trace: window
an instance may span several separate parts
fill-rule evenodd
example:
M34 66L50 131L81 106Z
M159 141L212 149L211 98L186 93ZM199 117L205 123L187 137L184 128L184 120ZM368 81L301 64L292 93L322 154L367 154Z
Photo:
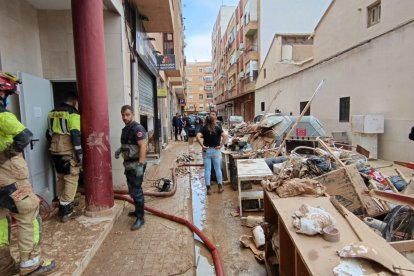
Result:
M261 102L261 111L265 111L265 102Z
M191 77L186 77L187 81L192 82L193 80L193 78Z
M173 34L171 33L163 33L163 53L166 54L174 54L174 47Z
M188 96L189 100L193 100L193 94L189 94Z
M189 91L193 91L191 90L193 89L191 85L188 85L187 88Z
M339 122L349 122L350 120L350 97L342 97L341 99L340 97L339 115Z
M300 102L300 114L302 114L302 112L308 103L308 101L303 101L305 102ZM304 116L310 116L310 105L309 107L305 113Z
M203 72L203 68L202 67L198 67L198 72L202 73Z
M193 72L193 68L191 67L187 67L187 69L186 69L188 73L192 73Z
M212 73L212 67L206 67L205 70L206 73Z
M201 76L199 76L198 79L199 81L203 81L203 77Z
M213 99L213 94L211 93L207 93L206 98L209 99Z
M203 91L204 89L204 87L203 86L199 86L199 91Z
M199 94L199 100L203 100L203 94Z
M207 82L212 82L213 81L213 77L210 75L208 75L204 77Z
M380 22L381 16L381 1L378 1L376 2L367 8L368 22L368 27L370 27Z
M213 89L214 88L210 85L206 85L205 88L206 91L212 91Z

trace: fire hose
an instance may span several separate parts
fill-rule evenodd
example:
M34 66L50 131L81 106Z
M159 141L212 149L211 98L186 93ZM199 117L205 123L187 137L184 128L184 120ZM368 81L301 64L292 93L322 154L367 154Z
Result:
M186 219L170 214L166 213L145 205L144 209L149 212L155 215L184 225L199 236L208 249L211 253L215 268L216 275L220 276L224 275L223 267L218 249L215 246L207 237L203 232L192 223ZM176 192L177 186L175 179L175 171L178 167L189 166L203 166L203 164L183 164L173 168L172 172L172 176L174 185L173 189L169 192L144 192L144 195L159 196L163 197L172 196ZM133 199L127 194L128 192L124 190L114 190L114 198L126 201L134 205Z

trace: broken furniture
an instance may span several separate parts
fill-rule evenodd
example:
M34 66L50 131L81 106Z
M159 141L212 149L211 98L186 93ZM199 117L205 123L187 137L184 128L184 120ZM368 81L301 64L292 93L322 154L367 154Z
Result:
M246 154L239 154L236 152L231 152L229 156L229 175L232 188L236 191L238 190L238 178L237 161L243 159L248 159L250 155ZM251 184L246 182L241 186L242 190L251 189Z
M260 191L242 191L242 182L245 181L257 180L260 181L264 179L265 177L274 175L269 168L264 159L248 159L244 160L237 160L237 181L238 185L239 199L240 217L242 217L243 205L243 200L257 200L257 207L247 211L254 211L263 209L262 203L263 197L263 189L260 185Z
M265 255L266 257L265 262L268 275L332 275L334 267L340 264L343 259L338 256L337 251L341 251L345 247L353 243L362 243L357 236L362 234L363 238L363 243L379 252L378 257L378 262L389 263L399 268L413 270L414 265L391 246L382 238L376 234L370 229L359 219L347 210L343 211L347 213L348 218L352 223L353 229L348 222L338 211L330 201L329 196L317 197L302 197L280 198L275 193L264 191L264 204L265 220L268 224L268 229L270 229L266 234ZM335 218L336 222L335 226L341 234L338 242L331 242L324 240L322 236L308 236L296 233L292 225L293 221L292 214L299 208L301 204L307 204L311 206L318 206L324 209L328 212ZM364 263L363 267L367 274L372 273L379 273L378 268L382 269L384 274L380 275L391 275L386 269L372 262ZM407 273L407 271L401 270L400 273Z

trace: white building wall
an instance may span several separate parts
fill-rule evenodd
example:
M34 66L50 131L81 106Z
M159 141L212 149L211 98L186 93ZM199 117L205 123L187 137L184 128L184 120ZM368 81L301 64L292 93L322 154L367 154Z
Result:
M261 102L270 103L269 99L281 88L282 92L277 98L270 109L278 108L288 115L290 111L295 115L299 115L299 101L308 101L320 81L325 78L326 82L314 100L311 106L311 114L320 119L328 134L334 131L348 131L348 138L352 137L350 123L339 123L339 98L350 96L350 115L381 114L385 115L385 134L378 134L378 155L380 159L414 161L414 142L408 140L408 134L414 123L414 94L412 90L414 86L414 80L412 76L414 69L414 56L410 54L414 43L414 22L390 34L384 36L338 57L297 74L261 88L256 91L255 110L259 114Z
M414 7L412 0L381 0L381 22L368 28L367 25L367 7L376 2L376 0L348 0L346 1L336 1L329 9L315 30L314 51L315 62L319 60L355 45L360 42L376 36L398 25L413 19Z
M124 26L121 15L112 12L104 11L104 28L106 59L106 69L110 134L110 141L111 147L113 183L115 187L121 187L126 184L122 160L113 158L114 152L120 145L120 136L124 124L121 119L120 112L121 105L130 104L130 82L128 45L126 45L124 31ZM72 20L71 10L39 10L38 14L40 30L40 41L42 57L44 78L52 80L76 80L75 56L74 52ZM136 95L138 98L138 92L136 91Z
M36 10L29 4L26 1L18 0L12 1L0 1L0 53L1 69L7 71L13 72L22 71L38 76L42 76L42 67L40 51L38 20Z
M228 24L230 20L232 15L236 8L236 6L221 6L219 14L220 19L220 23L221 33L223 36L225 32Z
M275 33L311 33L328 6L332 0L288 0L260 0L259 32L260 42L259 40L260 50L260 67L269 49Z

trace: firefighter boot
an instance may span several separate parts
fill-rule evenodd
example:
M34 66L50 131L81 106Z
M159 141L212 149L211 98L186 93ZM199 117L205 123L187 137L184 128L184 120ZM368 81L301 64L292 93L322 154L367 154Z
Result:
M143 226L145 222L144 218L137 218L135 222L131 227L131 229L132 231L137 230L140 228L141 228L142 224Z
M66 205L59 205L59 216L62 223L65 223L70 220L76 218L80 216L80 214L74 211L74 205L72 201L71 203L70 203Z
M39 267L39 268L32 272L26 275L28 275L32 276L36 275L40 276L41 275L48 275L55 271L57 267L56 262L53 260L44 260L42 264Z
M2 246L4 247L0 247L0 275L9 276L15 275L19 273L19 269L18 266L13 258L10 253L10 250L8 246Z

